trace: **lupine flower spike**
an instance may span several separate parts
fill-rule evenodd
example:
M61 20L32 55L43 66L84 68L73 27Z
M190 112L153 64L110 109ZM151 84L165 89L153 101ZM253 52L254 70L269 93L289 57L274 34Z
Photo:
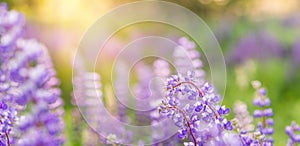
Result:
M249 113L248 108L247 110L247 106L244 102L240 101L239 101L234 104L234 108L233 111L235 115L235 119L238 125L237 125L234 127L238 129L238 132L250 132L254 130L254 125L252 124L253 120L253 118Z
M297 134L295 133L300 131L300 128L298 124L294 121L293 121L291 125L286 127L285 131L286 133L289 137L289 139L287 143L287 146L295 146L300 143L300 134Z
M175 125L179 127L178 133L178 137L184 139L191 140L184 145L204 145L208 144L213 145L231 145L229 144L241 145L241 141L238 135L233 134L230 132L233 128L230 121L228 121L225 117L230 111L230 109L223 106L219 106L219 102L221 101L221 97L216 92L213 86L207 83L202 86L197 86L197 80L195 80L195 72L188 72L186 77L180 74L171 76L167 81L167 91L165 96L160 107L160 112L165 115L172 119ZM188 98L191 103L186 103L182 102L184 98ZM229 142L229 136L231 140Z
M272 108L270 108L271 103L270 99L266 96L266 89L262 87L261 88L261 83L258 81L254 81L253 80L252 85L256 91L255 97L253 103L255 106L259 107L259 109L255 110L253 114L254 118L259 118L262 120L261 121L257 123L257 134L258 132L260 136L257 140L256 143L258 143L266 145L273 145L274 141L272 137L274 130L273 128L274 122L272 118L273 114Z
M60 97L61 92L58 87L59 81L56 77L56 73L53 67L51 59L45 46L33 39L24 39L22 35L23 26L25 22L23 16L19 13L15 11L7 11L7 6L4 4L0 4L0 77L1 86L0 88L1 106L1 143L3 146L14 144L21 146L51 145L52 146L62 145L64 140L62 132L64 128L62 117L64 112L62 108L63 101ZM6 138L2 140L3 134L3 131Z

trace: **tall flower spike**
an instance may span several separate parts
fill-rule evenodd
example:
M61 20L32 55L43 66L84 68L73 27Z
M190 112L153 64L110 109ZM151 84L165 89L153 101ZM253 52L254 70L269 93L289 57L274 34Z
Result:
M254 130L254 125L252 124L253 120L253 119L252 115L251 117L247 108L247 105L243 102L239 101L234 104L234 108L233 111L235 115L235 117L237 120L237 125L238 123L237 128L239 129L238 132L250 132Z
M202 69L203 64L201 60L200 59L200 54L196 49L196 44L185 37L183 37L178 40L178 45L175 49L173 54L174 62L177 72L181 74L186 75L187 73L187 71L192 70L195 72L197 78L199 78L203 80L202 82L204 82L205 73Z
M255 97L253 103L256 106L260 108L256 110L255 110L253 115L255 119L256 118L260 118L262 122L258 122L257 126L257 130L262 134L268 137L266 138L268 139L258 139L259 143L267 144L269 145L273 145L274 141L272 137L274 130L273 128L274 122L272 118L273 114L272 108L270 108L271 103L270 99L266 96L266 89L262 87L261 88L261 83L258 81L253 81L252 84L253 87L256 91Z
M291 125L286 127L285 131L286 133L289 137L289 139L287 143L287 146L295 146L300 143L300 134L295 134L295 133L300 131L300 128L298 124L294 121L293 121Z
M2 64L6 62L9 58L13 56L17 48L15 46L17 39L21 37L22 33L23 26L25 22L24 19L23 15L13 10L12 11L8 11L7 9L7 5L4 3L0 3L0 43L0 51L1 56L0 61Z
M10 141L17 145L29 145L33 146L38 145L62 145L63 141L63 136L62 131L64 127L62 121L63 108L60 107L63 103L60 97L60 91L57 87L59 83L52 65L50 57L45 46L32 39L28 40L22 38L22 32L24 21L24 19L22 15L15 11L7 11L7 8L5 4L0 4L0 63L0 80L1 84L0 91L1 100L4 100L11 110L10 106L16 108L20 120L16 123L8 123L14 126L15 132L11 137L15 137L15 139ZM14 118L10 116L16 115L12 110L10 114L7 118ZM8 142L7 145L11 145Z
M18 120L17 114L16 110L11 107L4 101L1 101L0 99L0 139L0 145L6 146L7 145L13 144L13 137L10 135L14 134L14 126L15 124Z
M16 45L16 41L21 37L22 28L24 24L24 20L22 15L15 11L8 11L6 3L0 3L0 62L0 118L0 145L7 146L15 143L14 135L16 130L16 121L18 117L16 109L13 108L15 104L14 101L14 96L15 92L11 89L18 87L18 83L13 82L9 74L10 72L10 68L7 64L10 62L11 58L14 58L17 49Z
M119 119L123 122L129 122L130 120L127 115L128 108L124 104L128 103L129 95L129 89L128 85L129 81L127 74L128 68L127 64L126 64L122 62L118 62L118 64L116 64L116 78L114 81L115 90L114 91L118 100L117 101L117 112Z
M151 67L144 62L140 61L142 62L137 63L134 69L135 69L138 80L138 82L134 85L133 90L135 98L135 102L136 102L135 106L139 109L145 108L150 109L151 107L148 103L152 100L151 97L151 92L150 85L151 81L153 78L153 72L151 69ZM151 121L150 116L150 110L141 110L143 111L137 110L136 113L136 120L138 125L145 125L150 124ZM145 102L145 101L149 101L149 102Z
M167 79L171 72L169 65L170 64L166 61L161 59L158 59L153 62L153 68L155 77L156 77L154 81L155 86L151 88L154 88L152 92L152 98L154 98L155 99L151 101L151 105L155 110L151 111L150 115L152 120L151 124L152 130L152 137L154 145L155 146L164 145L169 146L173 146L178 145L183 142L176 135L169 138L169 137L169 136L173 134L172 127L173 126L168 123L170 122L165 119L166 118L159 114L157 108L161 102L161 97L164 95L163 90L164 86L164 82L163 81ZM167 138L169 139L167 139L161 142L157 142Z
M178 133L178 137L182 139L186 139L191 142L183 143L186 145L227 145L233 144L236 145L242 145L241 140L239 136L230 132L233 128L230 121L227 120L224 116L230 113L230 109L219 105L221 98L216 92L212 85L204 82L203 75L198 72L203 72L201 69L202 63L198 58L199 54L195 49L195 44L189 41L185 38L181 38L179 41L180 47L175 50L174 54L175 66L178 72L178 67L181 69L188 68L184 62L186 62L192 58L193 64L192 68L195 68L195 71L184 72L184 74L173 75L167 79L166 90L165 96L160 107L160 113L164 116L166 116L173 120L174 124L179 127ZM187 58L182 56L182 55L178 50L183 47L193 55ZM232 141L225 140L230 137Z
M101 115L103 111L98 107L102 105L100 105L99 102L99 98L102 99L103 94L101 90L102 86L100 82L100 77L97 73L93 72L87 72L80 57L79 55L76 64L72 67L75 69L73 81L73 104L77 105L79 108L81 113L84 117L89 127L87 129L83 129L82 132L83 137L84 141L83 140L84 145L90 146L99 144L100 139L97 133L96 133L100 128L101 118L102 117L98 115ZM103 144L106 140L105 137L103 141ZM82 120L84 119L79 119Z
M194 82L194 73L189 71L188 75L190 76L174 75L167 79L167 91L160 107L160 113L168 117L173 120L174 124L179 127L178 133L178 137L183 139L187 139L191 141L190 143L186 143L186 145L190 145L191 143L196 146L197 145L209 144L213 145L232 144L231 141L236 145L240 145L242 144L240 139L237 135L230 132L233 128L230 121L229 121L223 116L229 114L230 110L224 106L219 106L220 97L215 91L214 87L206 83L202 86L197 86L197 83ZM188 103L182 98L186 98L190 101ZM232 141L225 140L229 138L232 138Z
M75 77L73 80L73 86L74 88L73 93L73 97L76 104L81 110L81 113L86 116L84 117L90 127L90 128L84 131L88 133L87 135L94 135L96 132L99 137L100 144L111 145L118 145L124 143L130 143L132 139L131 136L132 134L125 129L122 125L119 125L113 121L109 121L108 117L98 115L105 115L106 109L103 101L103 97L101 80L100 75L94 72L87 72L79 58L79 61L76 67L75 65ZM92 141L86 141L85 145L96 145L89 142ZM118 128L112 128L116 126ZM108 132L110 133L105 133Z
M20 93L16 98L15 102L21 106L27 105L28 103L32 104L30 110L30 112L20 117L19 127L21 134L17 144L21 146L33 145L62 145L64 140L62 133L64 128L63 120L62 118L64 111L62 108L63 101L60 97L61 91L57 87L59 83L58 79L56 78L56 74L51 63L50 57L45 47L39 43L34 40L18 40L18 48L28 52L24 53L25 56L28 55L28 61L22 62L27 64L22 65L22 71L14 70L13 75L21 78L27 79L24 83L20 84L18 89L21 89ZM31 67L25 66L32 62L33 60L36 64ZM39 58L32 54L39 54ZM15 63L13 59L11 64Z
M102 98L101 85L99 82L100 79L97 73L85 72L83 68L78 67L77 69L76 67L76 75L73 80L73 98L74 104L78 106L81 110L82 115L90 115L85 117L84 117L88 123L91 128L90 128L83 130L83 136L88 135L90 136L84 137L84 139L90 139L85 141L84 142L85 145L96 145L99 140L96 136L96 138L96 140L91 138L95 138L94 135L96 134L95 130L100 127L99 126L100 122L100 118L101 112L98 108L98 95ZM91 143L91 142L95 142L96 143Z

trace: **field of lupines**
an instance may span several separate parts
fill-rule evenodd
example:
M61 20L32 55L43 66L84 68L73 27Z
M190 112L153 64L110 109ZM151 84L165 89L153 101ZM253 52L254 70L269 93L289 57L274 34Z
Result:
M226 66L225 79L215 80L220 78L213 76L213 64L197 40L186 33L170 33L171 29L164 30L163 26L146 24L141 26L137 29L128 29L120 33L119 38L109 39L102 54L98 54L94 69L90 69L92 65L87 63L88 57L98 52L85 52L65 50L59 47L68 46L77 49L75 45L67 45L74 37L70 30L53 29L54 32L47 30L47 25L33 19L44 19L33 15L34 10L30 10L29 21L26 17L25 7L33 8L40 5L26 5L22 6L26 1L18 3L13 1L9 1L0 5L0 146L22 145L26 146L85 145L91 146L98 145L153 145L158 146L171 145L200 146L204 145L219 146L258 146L281 145L295 146L300 144L300 113L300 26L300 17L296 15L263 21L240 18L233 21L229 18L222 20L213 27L214 34L221 46ZM150 42L143 43L150 46L139 48L126 44L130 41L155 35L165 33L168 38L174 42L171 46L154 42L156 39L150 38ZM201 6L197 7L200 16L213 5L200 0ZM156 48L159 55L146 55L152 47L170 47L171 51ZM225 89L221 89L218 85L225 80ZM131 51L122 50L124 46L133 47ZM196 11L187 5L191 2L179 4ZM133 34L127 33L133 30ZM149 29L144 27L155 27Z

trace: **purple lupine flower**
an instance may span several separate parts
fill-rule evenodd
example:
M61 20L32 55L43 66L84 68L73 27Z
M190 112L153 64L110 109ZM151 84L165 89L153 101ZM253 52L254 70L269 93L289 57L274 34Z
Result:
M74 66L75 70L75 76L73 80L73 85L74 89L73 92L73 96L75 104L79 107L82 114L89 125L90 128L86 131L90 134L87 135L93 135L97 134L99 138L99 142L106 145L115 145L126 143L130 143L132 139L131 135L132 135L130 131L125 130L125 127L113 121L108 121L107 117L98 115L105 115L106 111L105 106L103 102L103 94L101 89L102 87L100 75L94 72L87 72L83 66L82 61ZM91 141L86 141L85 145L94 145L97 143L91 143ZM111 126L107 126L108 123Z
M7 11L7 8L5 4L0 4L0 60L0 71L1 85L0 90L1 100L4 100L5 102L18 110L18 117L20 117L18 123L9 123L14 126L15 132L12 137L15 137L14 143L18 145L29 145L33 146L38 145L62 145L63 141L62 135L61 133L63 129L62 119L63 109L61 108L62 102L60 98L60 91L57 87L59 83L52 65L51 60L46 48L38 42L32 39L26 39L22 38L22 30L25 22L23 16L19 13L15 11Z
M269 108L269 107L271 103L269 98L266 95L266 89L262 87L261 88L261 83L258 81L253 81L252 84L256 91L256 93L255 98L253 102L254 105L259 107L259 109L254 111L254 115L253 113L254 118L259 118L263 121L257 123L257 130L261 135L262 136L266 136L266 139L259 139L258 141L267 145L273 145L274 141L272 137L272 136L274 132L273 126L274 124L273 118L272 120L273 112L271 108Z
M300 131L300 128L298 124L294 121L293 121L291 125L286 127L285 131L286 133L289 137L289 139L287 143L287 146L294 146L300 143L300 134L297 134L295 133Z
M151 96L153 99L150 104L156 110L152 110L150 114L151 119L152 119L151 123L152 131L152 139L154 146L164 145L169 146L173 146L178 145L183 142L182 141L178 136L174 134L173 126L169 124L169 121L157 111L157 106L158 108L161 102L161 97L163 97L164 93L163 94L164 83L163 81L167 79L171 72L169 65L170 64L166 61L161 59L158 59L153 62L153 69L155 77L156 77L154 81L154 86L150 89L154 89L152 91L152 96Z
M156 141L164 137L165 132L161 124L160 126L158 123L164 117L161 117L157 110L155 110L150 113L150 115L152 120L151 125L153 130L152 134L153 142L156 143ZM170 70L168 62L165 61L160 59L158 59L153 63L154 75L162 79L163 80L167 78L170 74ZM156 84L157 89L155 93L159 95L154 95L154 97L162 97L163 93L162 93L163 91L158 89L162 89L164 85L159 82L159 80L156 80L155 84ZM157 99L151 103L154 108L159 106L156 104L160 102L160 99Z
M9 69L6 64L11 60L9 59L15 56L17 48L16 43L16 41L20 38L22 30L23 24L24 24L23 17L21 14L15 11L8 11L7 9L7 5L4 3L0 3L0 55L0 92L7 92L11 85L9 79L10 81L10 77L8 76L9 70ZM12 100L9 95L2 98L4 98L7 100Z
M256 93L255 98L253 102L254 105L259 107L259 109L254 111L253 116L254 118L258 118L262 120L261 121L257 123L257 127L256 131L253 131L253 126L249 126L252 128L250 129L245 129L241 126L240 122L244 120L246 121L246 125L248 124L252 125L252 117L250 117L244 116L249 114L248 110L247 112L247 107L245 104L241 103L235 105L237 109L233 109L236 114L236 118L232 120L234 128L239 132L239 136L241 137L243 145L248 146L255 146L268 145L272 146L274 143L272 136L274 132L273 126L274 124L274 120L272 119L273 113L272 109L268 107L271 105L270 99L266 96L267 93L265 88L261 87L261 83L258 81L253 81L252 84L255 89L256 89ZM238 115L242 113L245 114L245 115Z
M283 50L282 46L281 45L277 39L271 35L265 32L261 32L259 33L253 33L243 36L231 52L226 60L230 63L233 64L238 63L242 63L250 59L254 59L265 60L271 58L278 58L282 56Z
M226 144L228 142L232 142L236 145L242 145L241 140L237 135L230 133L233 128L230 121L227 120L224 116L228 114L230 110L224 106L218 106L221 99L220 96L216 92L213 86L207 83L203 84L202 86L198 86L197 79L193 72L188 72L186 77L180 74L171 76L167 81L167 91L160 107L160 113L172 119L175 125L179 127L178 136L180 138L185 138L190 137L191 142L184 144L187 145L201 145L205 144L218 145ZM229 137L235 137L235 141L224 141ZM186 102L186 97L191 102ZM229 134L226 134L228 130Z
M178 132L178 138L185 139L191 142L185 142L184 145L222 145L229 144L242 145L241 140L239 136L230 132L233 128L230 121L228 121L225 117L230 111L230 109L219 105L221 98L216 92L213 86L204 82L204 72L202 69L202 63L199 58L199 54L195 49L195 44L184 37L179 40L179 46L175 49L174 54L175 67L179 73L177 75L173 75L167 79L166 89L167 89L166 93L159 110L162 115L170 118L179 129ZM228 137L237 140L226 141ZM192 61L192 65L187 63L188 59ZM186 71L193 68L196 71ZM187 51L188 55L184 56Z
M8 60L7 59L13 56L16 49L15 45L18 38L21 37L22 33L22 29L24 24L24 19L23 15L13 10L11 11L7 11L7 5L4 3L0 3L0 29L0 44L1 60L0 60L3 64L4 63Z
M101 99L102 97L102 93L101 89L102 85L100 83L100 76L96 73L91 72L87 72L83 66L82 62L79 63L74 66L75 72L74 71L75 76L73 79L73 104L79 107L81 114L82 114L89 125L90 127L86 129L82 130L82 134L85 140L84 142L83 140L84 145L97 145L100 138L96 132L99 128L101 118L97 115L102 115L102 111L99 109L98 98L96 97L100 96ZM88 116L84 116L85 115L90 115ZM80 119L78 120L82 120L84 119ZM105 140L104 138L103 143ZM96 135L96 137L93 136Z
M152 107L148 103L152 100L151 97L150 83L153 78L153 73L150 66L148 65L144 62L140 62L138 63L137 63L134 69L135 69L138 80L138 82L134 85L133 90L135 98L135 102L139 104L137 104L135 105L137 110L136 111L136 120L138 125L146 125L151 123L151 120L150 115ZM149 101L149 102L145 102L145 101Z
M6 146L12 144L13 142L13 138L14 137L10 136L14 134L14 125L18 119L17 115L17 111L11 107L9 107L5 101L0 101L0 139L0 145Z
M18 40L18 47L28 52L24 53L24 58L28 57L27 61L33 61L36 63L32 67L20 66L22 69L19 71L14 71L16 76L20 76L20 78L26 78L26 81L19 85L19 89L21 89L20 94L16 96L16 103L22 106L27 105L28 103L32 104L29 114L28 112L20 118L20 124L18 125L21 133L21 136L18 141L18 145L62 145L63 141L63 137L61 133L64 127L62 116L64 112L62 108L63 101L60 97L61 92L58 88L59 81L57 80L55 71L54 70L50 58L46 49L44 46L34 40ZM33 134L32 130L33 131L37 131L40 134ZM12 64L18 62L14 60L11 60ZM16 57L20 57L20 55Z
M184 75L186 75L187 71L192 70L194 70L195 73L197 78L201 78L203 81L200 82L204 82L205 73L202 69L203 64L202 61L198 58L200 58L200 54L196 49L196 44L185 37L183 37L178 40L178 45L175 49L173 55L175 67L178 73L180 73Z
M240 101L239 101L234 104L234 107L233 111L235 115L236 120L237 118L238 129L239 127L239 132L249 132L254 130L254 125L252 124L253 120L253 117L251 116L250 115L246 104Z
M170 127L166 121L162 121L163 117L160 117L159 113L157 112L157 108L159 105L160 98L163 94L162 90L163 86L160 81L158 78L165 78L170 74L169 64L166 61L158 59L153 64L153 69L149 66L144 62L140 62L136 65L135 70L139 81L135 84L134 88L134 92L136 97L136 101L139 105L138 110L144 107L143 111L136 111L136 119L139 125L151 124L152 132L153 144L156 145L162 144L167 145L173 144L177 142L177 140L173 138L167 140L162 142L158 142L166 139L168 135L169 137L171 132ZM158 77L156 79L154 76Z
M128 86L129 80L127 74L128 68L127 64L126 64L122 62L118 62L120 63L116 64L116 78L114 81L115 93L118 100L117 103L117 109L118 117L121 121L125 122L129 122L130 120L127 115L128 108L124 104L128 103L129 95Z
M153 64L154 70L155 75L161 78L165 78L164 79L168 77L170 75L171 71L169 65L170 64L166 61L161 59L156 59L158 60L155 60Z

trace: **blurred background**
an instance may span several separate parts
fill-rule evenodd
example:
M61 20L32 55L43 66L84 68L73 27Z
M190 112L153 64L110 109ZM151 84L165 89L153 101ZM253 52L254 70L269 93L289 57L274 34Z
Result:
M201 17L213 31L222 48L227 67L227 86L225 96L223 103L229 107L233 107L234 101L240 100L246 102L252 114L254 110L252 103L254 92L250 83L253 80L260 80L266 88L269 96L272 102L272 107L274 112L275 128L275 145L285 145L288 137L285 134L284 129L293 119L300 124L300 22L300 0L182 0L178 1L172 0L166 0L172 2L177 3L189 9ZM86 30L102 15L116 7L135 0L26 0L4 0L11 9L15 9L23 13L26 17L27 22L26 27L26 37L34 37L41 41L49 48L56 70L61 81L61 85L66 112L65 117L67 130L66 131L66 145L80 145L84 139L84 134L78 135L73 131L79 128L73 121L72 112L75 107L71 103L72 95L71 97L72 87L71 81L72 73L71 62L72 56ZM108 47L112 50L116 50L122 46L122 42L129 38L136 38L140 36L138 32L129 28L126 30L122 30L124 34L120 35L111 41L112 42ZM105 82L107 75L101 68L105 68L105 64L99 68ZM155 34L152 29L147 29L147 34ZM109 59L114 56L108 54L105 59ZM109 52L113 55L114 51Z

